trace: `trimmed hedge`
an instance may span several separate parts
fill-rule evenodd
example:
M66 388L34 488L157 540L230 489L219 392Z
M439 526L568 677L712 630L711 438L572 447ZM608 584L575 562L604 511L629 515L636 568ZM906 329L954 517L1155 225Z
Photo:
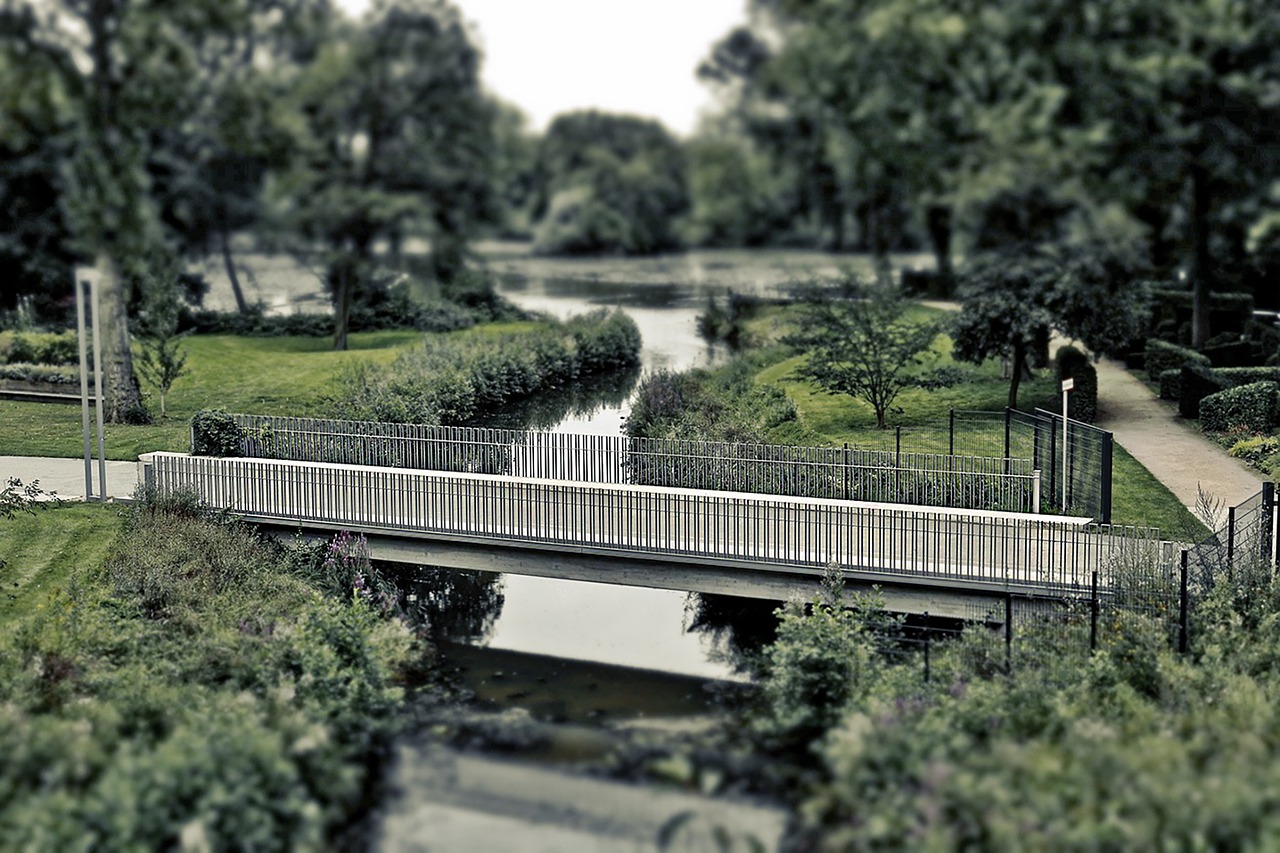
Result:
M1168 370L1177 369L1189 364L1199 364L1208 367L1211 362L1206 356L1193 350L1175 345L1158 339L1150 339L1147 344L1144 359L1147 372L1152 379L1158 379L1162 373Z
M72 367L44 363L40 364L13 363L5 365L0 365L0 380L8 380L33 383L41 383L53 385L75 385L79 383L79 371L78 366Z
M1259 382L1270 381L1280 383L1280 367L1274 366L1257 366L1253 367L1214 368L1214 373L1233 387Z
M27 364L56 365L78 365L79 361L78 340L75 331L55 333L5 331L0 332L0 365Z
M1256 433L1269 433L1276 424L1277 396L1280 386L1275 382L1264 381L1234 387L1206 396L1200 403L1200 414L1201 426L1205 431L1223 432L1235 429L1241 429Z
M1182 368L1167 369L1159 374L1159 395L1160 399L1176 402L1180 400Z
M1098 381L1096 369L1087 355L1073 346L1063 346L1058 350L1056 358L1056 372L1059 383L1068 378L1074 379L1074 389L1068 396L1068 415L1073 419L1087 423L1095 422L1097 415Z
M219 457L231 457L240 456L245 433L243 429L236 424L233 417L226 412L215 410L201 410L194 415L191 422L192 436L192 454Z
M1217 372L1205 365L1197 363L1183 365L1181 371L1179 409L1181 416L1188 419L1200 418L1200 404L1204 398L1231 387L1231 382L1220 377Z

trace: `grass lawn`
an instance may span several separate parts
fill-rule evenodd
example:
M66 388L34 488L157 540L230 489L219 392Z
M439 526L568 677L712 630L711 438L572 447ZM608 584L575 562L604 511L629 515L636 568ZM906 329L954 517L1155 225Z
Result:
M296 337L245 337L225 335L192 336L186 340L187 373L174 384L167 401L168 418L148 426L107 425L106 450L109 459L133 460L141 453L160 450L185 451L189 448L189 420L198 410L211 408L263 414L310 415L323 397L336 389L335 381L341 366L358 360L385 363L423 338L420 332L399 330L351 334L347 352L333 352L330 338ZM77 457L84 452L79 405L0 401L0 455ZM158 412L158 401L153 394L147 402Z
M941 335L933 345L934 359L923 368L958 367L967 372L964 381L945 389L905 389L896 400L887 431L876 429L874 411L868 403L842 395L829 394L812 382L795 375L805 356L791 356L778 349L780 359L760 370L754 379L759 383L779 385L796 404L801 429L788 428L788 436L803 435L821 443L891 448L896 440L895 427L902 427L904 449L945 453L949 451L948 422L951 411L1003 411L1008 401L1009 384L995 359L978 366L957 363L952 356L952 341ZM1159 528L1166 538L1195 539L1209 533L1175 496L1123 448L1114 447L1112 523ZM1040 370L1034 379L1022 381L1019 393L1020 408L1060 408L1058 384L1051 370ZM789 327L786 308L763 312L747 327L753 341L763 344L776 339ZM915 305L910 318L914 320L931 319L930 309ZM1001 455L1002 447L972 450L979 455ZM970 452L958 447L956 452Z
M64 587L72 573L101 565L120 527L120 505L95 503L71 503L39 510L33 515L21 513L10 519L0 519L0 560L7 562L0 570L0 632L7 632L21 618L39 608L50 594Z

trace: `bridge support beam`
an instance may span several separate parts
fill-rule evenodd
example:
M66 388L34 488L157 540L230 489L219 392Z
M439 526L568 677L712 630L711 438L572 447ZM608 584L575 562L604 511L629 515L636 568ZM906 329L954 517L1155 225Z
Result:
M383 534L365 531L370 556L377 561L611 584L783 601L793 596L810 599L818 592L822 572L798 567L737 563L720 565L713 562L668 556L642 559L626 555L580 549L524 547L480 541ZM1004 597L1003 589L961 591L941 584L922 583L909 585L871 573L846 570L846 591L867 592L878 589L888 611L906 614L929 614L936 617L1001 622L999 607ZM327 541L333 533L263 524L263 531L276 535L283 543Z

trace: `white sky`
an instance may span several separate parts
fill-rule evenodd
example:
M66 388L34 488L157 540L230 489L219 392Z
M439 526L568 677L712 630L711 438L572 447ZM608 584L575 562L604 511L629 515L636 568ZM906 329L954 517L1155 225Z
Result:
M693 131L700 111L714 102L709 89L695 78L696 68L712 44L745 19L745 0L453 0L467 21L475 26L484 54L482 78L490 91L526 112L534 130L543 131L554 116L570 110L593 108L657 118L672 131L684 137ZM337 0L351 14L356 17L368 7L368 0Z

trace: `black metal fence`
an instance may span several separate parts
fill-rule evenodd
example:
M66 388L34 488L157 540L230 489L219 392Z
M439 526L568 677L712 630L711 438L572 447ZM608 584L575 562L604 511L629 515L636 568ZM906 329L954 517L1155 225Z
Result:
M971 456L898 448L894 451L850 447L814 447L566 434L537 431L346 421L233 414L241 433L241 456L487 474L583 482L644 485L1031 513L1041 511L1042 478L1029 459Z
M1101 523L1110 523L1112 514L1113 437L1110 432L1073 419L1067 419L1064 453L1063 415L1040 409L1030 413L1007 408L1003 412L951 410L947 423L934 426L899 427L877 438L860 441L859 447L873 447L889 453L929 452L952 455L1032 460L1032 467L1041 471L1039 511L1088 516Z

